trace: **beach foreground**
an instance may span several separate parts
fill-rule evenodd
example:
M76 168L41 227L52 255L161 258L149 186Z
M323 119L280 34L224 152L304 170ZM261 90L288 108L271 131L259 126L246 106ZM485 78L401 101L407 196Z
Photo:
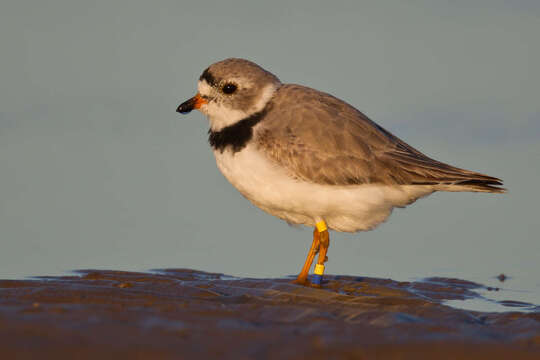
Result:
M455 279L433 278L420 282L404 282L364 277L326 276L323 290L290 284L290 279L246 279L185 269L169 269L146 273L93 270L78 271L75 276L45 277L28 280L0 280L0 345L3 359L49 358L106 359L110 358L157 359L211 358L228 359L417 359L540 359L540 308L529 312L484 313L456 309L441 304L446 300L462 299L479 296L473 291L482 285Z

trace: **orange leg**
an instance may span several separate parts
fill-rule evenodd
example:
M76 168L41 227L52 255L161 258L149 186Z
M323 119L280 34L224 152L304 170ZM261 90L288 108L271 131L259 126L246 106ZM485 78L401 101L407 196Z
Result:
M308 274L315 256L319 250L320 244L320 233L316 228L313 233L313 240L311 248L308 253L308 255L306 260L300 273L297 278L293 283L304 285L310 285L309 281L307 280Z
M311 286L320 288L321 286L320 284L322 280L322 276L324 269L324 263L329 259L326 255L329 247L329 233L327 229L319 233L320 243L320 247L318 259L314 277L313 282ZM321 270L319 272L318 269L320 266Z
M329 234L328 230L326 230L320 233L320 250L318 258L317 264L324 265L325 262L328 261L328 257L326 256L329 246Z
M326 255L329 247L329 234L327 226L324 220L317 222L313 235L313 242L303 267L300 273L294 283L316 287L320 287L324 270L324 264L328 259ZM318 252L319 254L315 270L315 274L313 279L313 283L311 283L307 280L308 274L315 256Z

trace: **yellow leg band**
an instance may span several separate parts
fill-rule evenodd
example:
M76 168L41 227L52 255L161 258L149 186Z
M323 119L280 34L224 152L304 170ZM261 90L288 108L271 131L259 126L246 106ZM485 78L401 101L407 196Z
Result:
M323 232L323 231L327 230L327 226L324 220L322 220L316 223L316 227L319 233Z
M314 273L318 275L323 275L325 266L321 264L316 264L315 266Z

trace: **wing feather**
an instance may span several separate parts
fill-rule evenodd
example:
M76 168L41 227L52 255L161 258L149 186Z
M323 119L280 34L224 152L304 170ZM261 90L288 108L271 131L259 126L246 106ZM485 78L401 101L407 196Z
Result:
M501 192L505 190L496 186L503 184L500 179L451 166L428 157L379 126L353 107L342 101L328 94L302 86L289 84L281 87L274 96L272 109L260 124L256 134L257 144L273 161L286 168L293 177L314 183L334 185L353 185L375 183L391 185L444 185L444 190L448 190L448 186L462 186L464 190Z

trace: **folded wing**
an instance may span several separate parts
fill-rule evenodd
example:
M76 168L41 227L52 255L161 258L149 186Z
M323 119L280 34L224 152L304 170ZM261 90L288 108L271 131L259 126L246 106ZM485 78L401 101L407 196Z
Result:
M277 163L288 170L290 175L300 180L321 184L336 185L354 185L378 183L390 185L408 185L431 186L436 190L457 191L504 192L501 179L451 166L429 158L379 126L353 107L331 95L298 85L284 85L276 92L271 109L257 130L257 146Z

